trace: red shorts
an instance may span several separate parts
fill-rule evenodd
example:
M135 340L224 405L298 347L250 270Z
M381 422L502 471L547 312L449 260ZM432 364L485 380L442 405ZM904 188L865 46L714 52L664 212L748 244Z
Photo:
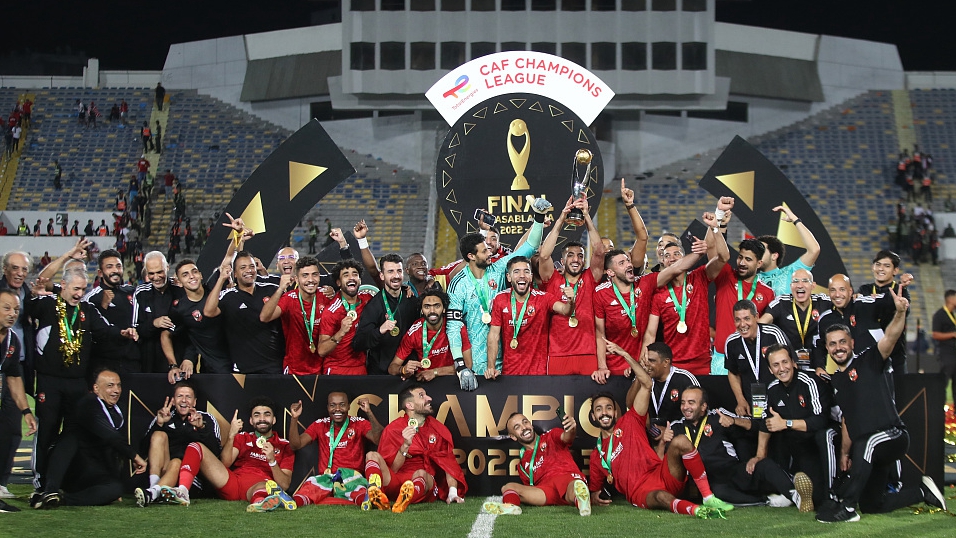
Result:
M325 368L323 374L326 375L358 376L363 376L367 375L367 370L365 366L357 367L334 367Z
M259 475L237 474L229 469L229 478L226 484L218 490L218 494L223 500L232 501L248 501L247 493L250 488L256 484L264 482L269 479Z
M665 459L661 462L656 473L649 473L644 481L636 491L633 496L628 495L628 500L633 504L642 508L648 508L647 503L647 498L650 493L654 491L666 491L677 497L683 492L686 481L686 475L684 480L679 480L671 474Z
M568 356L550 356L548 362L547 375L585 375L590 376L593 372L597 370L597 362L596 355L572 355Z
M413 480L415 471L409 472L391 472L390 481L388 485L383 485L382 490L393 503L398 496L403 482ZM424 502L432 502L436 500L435 490L434 488L427 494Z
M545 493L546 499L545 505L549 506L556 505L569 505L566 496L568 485L575 480L581 480L587 483L583 476L577 473L567 473L553 476L535 484L533 487L540 489Z

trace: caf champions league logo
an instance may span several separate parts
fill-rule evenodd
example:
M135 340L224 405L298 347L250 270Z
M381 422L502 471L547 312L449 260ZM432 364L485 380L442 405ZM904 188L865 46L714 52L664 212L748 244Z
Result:
M474 215L476 209L483 208L499 218L497 224L502 234L501 243L513 246L533 221L532 201L539 197L547 198L554 207L554 218L572 194L572 179L576 176L589 203L591 216L596 213L603 190L604 168L597 140L586 124L567 106L543 96L532 94L508 94L481 102L463 115L449 130L439 149L436 173L437 189L444 214L459 236L478 231ZM564 226L554 252L560 253L563 242L579 239L584 227ZM590 168L576 167L575 154L582 148L592 153Z

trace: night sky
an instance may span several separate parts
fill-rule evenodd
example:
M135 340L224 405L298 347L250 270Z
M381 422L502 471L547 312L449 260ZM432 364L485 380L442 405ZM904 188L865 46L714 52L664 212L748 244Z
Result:
M170 44L203 39L305 26L310 24L310 14L320 3L307 0L250 1L196 0L186 2L179 0L121 2L114 0L94 0L72 3L50 0L35 0L3 13L19 18L17 23L6 22L0 36L0 55L26 50L49 53L68 48L100 59L102 69L131 69L158 70L162 68ZM956 43L951 26L956 14L954 3L887 0L749 0L720 0L717 4L717 17L719 21L870 40L897 44L905 70L956 70ZM16 13L21 7L26 13Z

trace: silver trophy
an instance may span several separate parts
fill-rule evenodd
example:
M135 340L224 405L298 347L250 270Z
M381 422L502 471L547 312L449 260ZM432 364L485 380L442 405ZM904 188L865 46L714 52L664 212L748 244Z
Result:
M589 150L585 149L578 149L575 154L572 170L572 196L575 200L585 197L586 185L589 179L591 171L591 163L593 156ZM584 211L574 206L569 212L565 222L575 226L583 226L585 223ZM579 175L579 170L581 166L585 167L583 175Z

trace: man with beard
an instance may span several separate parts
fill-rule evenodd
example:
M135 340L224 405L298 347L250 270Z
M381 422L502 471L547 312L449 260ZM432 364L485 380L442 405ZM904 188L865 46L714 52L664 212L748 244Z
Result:
M528 240L514 252L492 263L493 252L481 234L467 234L460 239L458 248L467 265L452 280L448 288L450 303L446 329L462 390L475 390L477 386L476 374L482 375L489 360L487 349L488 335L492 319L491 304L494 295L504 283L507 262L513 256L530 257L541 243L546 213L552 209L551 203L540 197L531 205L534 212L534 222L530 228ZM462 324L466 327L471 345L474 371L464 365L461 334ZM498 367L497 357L491 356Z
M329 416L314 421L301 435L298 430L298 421L302 411L301 400L290 407L291 427L289 431L290 448L296 452L315 440L318 445L318 459L316 469L325 470L305 480L292 497L298 506L322 503L326 498L347 499L367 511L373 506L382 510L389 509L388 502L377 489L375 497L368 494L368 483L359 471L364 468L366 448L367 443L375 444L379 442L383 428L373 413L367 398L360 398L357 405L369 419L348 416L350 398L343 392L330 392L327 407Z
M601 392L592 398L591 420L601 429L597 442L597 449L590 456L589 487L592 493L600 491L606 483L623 493L630 504L647 509L668 509L677 514L692 515L703 519L724 518L724 513L733 509L733 505L723 502L712 493L703 462L694 444L684 436L675 436L668 446L665 454L660 455L649 445L647 437L647 415L652 387L652 382L643 365L636 362L629 353L612 342L607 341L608 349L625 358L636 376L626 396L627 411L622 415L612 395ZM703 497L703 506L675 497L684 491L689 474ZM610 504L611 500L597 497L595 502L600 505Z
M430 289L444 289L444 285L436 278L437 270L429 268L428 259L422 254L417 252L411 254L406 257L406 261L408 280L404 283L414 295L416 297L420 297ZM447 281L443 283L447 285Z
M894 308L892 298L889 294L879 294L875 296L861 295L854 297L852 286L848 277L842 274L835 274L829 279L828 292L833 308L820 314L814 352L811 358L811 365L820 377L827 379L829 374L836 370L836 364L829 358L824 335L829 327L835 325L843 325L850 328L855 346L854 352L861 352L868 347L875 345L884 333L878 320L885 317L887 312Z
M542 435L538 435L529 419L522 414L516 412L511 414L506 423L508 436L521 445L518 468L521 483L510 482L501 487L503 502L490 501L483 504L482 511L486 513L518 515L522 513L520 505L522 501L533 506L560 505L577 506L580 516L589 516L591 512L590 494L586 481L574 460L569 449L574 440L576 432L576 423L573 417L565 414L562 418L562 427L552 429Z
M463 503L467 488L464 475L455 458L453 440L448 429L433 417L432 400L421 385L413 385L402 390L398 397L399 406L406 414L392 421L383 430L378 452L371 452L366 455L365 474L370 484L369 495L379 497L378 488L386 498L391 497L396 499L391 509L395 513L402 513L412 504L443 499L449 504L453 502Z
M36 430L37 425L27 400L23 379L23 371L20 360L22 345L22 341L14 330L20 316L20 300L16 289L1 289L0 294L0 392L3 396L0 410L3 422L0 439L0 493L0 512L20 510L7 504L1 499L14 497L6 487L8 482L14 461L14 457L21 439L21 417L28 427L27 435L32 435Z
M757 280L765 284L771 288L776 296L785 294L790 287L793 276L797 270L811 271L821 251L820 246L813 234L802 221L788 208L784 206L776 206L772 211L784 213L783 221L794 225L807 250L795 261L787 266L781 267L786 252L785 245L774 235L764 235L757 238L766 248L762 261L761 269L757 276Z
M797 269L793 274L790 286L791 293L786 295L778 295L759 319L760 323L776 325L783 331L787 338L796 348L797 364L800 369L811 370L811 352L817 333L817 323L821 313L831 309L832 305L829 297L824 294L812 294L814 283L812 274L807 269Z
M320 277L319 263L314 257L306 257L295 261L295 275L283 274L275 291L260 312L260 322L268 323L281 318L285 345L285 353L283 361L283 373L295 375L313 375L320 374L322 370L322 359L317 353L317 345L319 338L319 323L328 302L324 295L318 293ZM294 277L296 286L283 294Z
M172 486L177 484L186 447L194 442L203 444L217 458L221 451L221 441L219 424L211 414L196 409L197 401L195 389L188 381L179 381L173 386L173 398L167 397L150 425L145 440L148 450L149 489L135 488L135 497L138 506L143 507L161 498L162 486Z
M112 249L108 249L101 252L98 258L98 273L100 284L88 292L83 300L93 305L110 324L122 330L131 330L132 339L120 336L94 337L93 346L95 366L107 366L120 373L137 373L145 371L136 342L139 338L136 326L137 322L136 318L137 308L134 295L135 289L131 286L124 284L124 272L122 259L120 253Z
M910 297L908 286L914 282L913 274L907 273L900 276L899 283L894 279L900 272L901 259L899 255L889 250L881 250L874 257L872 265L873 282L861 285L858 289L858 294L873 296L881 294L887 294L890 288L909 301ZM904 322L904 329L891 355L891 362L895 378L907 373L906 356L906 327ZM889 308L881 311L878 320L881 329L885 330L892 319L893 315Z
M182 299L184 295L183 289L172 284L168 274L169 265L164 255L158 251L152 251L145 254L143 263L147 282L136 287L135 300L138 309L137 323L144 362L144 372L167 373L173 368L163 352L161 334L167 330L173 328L173 323L169 315L173 302ZM186 356L186 345L188 341L177 336L172 341L175 351L173 357L187 359L194 363L195 349Z
M648 415L651 422L650 430L652 441L656 443L666 432L669 423L681 419L680 396L686 388L700 386L696 377L688 371L672 365L673 354L669 346L661 342L655 342L647 345L646 360L647 371L653 382L651 397L651 405Z
M561 212L551 231L541 245L538 272L544 285L543 290L557 297L563 297L562 288L573 288L574 306L569 316L554 314L552 327L548 334L547 362L546 373L550 375L590 375L597 370L593 302L594 289L602 274L601 270L605 252L600 236L589 215L586 199L570 200ZM589 266L585 264L585 245L576 241L567 241L562 250L562 270L557 273L551 256L558 237L563 230L566 218L573 206L583 211L592 250Z
M405 378L415 377L418 382L428 382L439 376L455 375L455 370L445 330L445 314L449 299L442 290L429 289L421 297L421 310L423 317L414 323L405 334L388 370L389 375L399 375ZM466 366L470 368L472 363L471 347L467 337L466 329L462 327L463 358Z
M238 418L238 409L234 414L219 458L202 443L192 442L186 448L180 469L178 487L161 486L161 495L164 500L187 506L190 504L189 491L196 475L201 473L211 485L217 489L220 498L230 501L245 500L251 502L245 509L249 512L271 511L281 507L287 510L296 510L296 504L284 490L290 486L295 455L288 442L272 430L276 422L275 403L267 397L256 397L250 403L250 423L254 428L253 432L242 432L243 421Z
M817 520L823 522L859 521L858 509L868 513L883 513L921 502L946 510L945 499L931 478L924 476L920 487L904 487L894 493L886 488L892 467L907 454L909 435L897 411L891 381L891 366L888 360L904 326L909 302L890 288L896 312L882 337L875 346L868 347L859 353L854 353L855 345L849 326L836 324L827 328L823 334L827 352L838 367L831 377L835 401L842 411L842 439L839 468L850 475L834 492L836 499L825 503L817 513Z
M172 385L178 378L187 379L200 367L202 373L232 373L233 365L221 325L222 317L204 317L203 312L211 286L203 282L203 276L192 259L184 259L177 263L175 273L184 292L184 296L173 300L169 313L172 327L160 333L162 348L169 366L168 379ZM172 336L185 333L198 355L201 365L194 364L191 359L185 358L177 365Z
M707 233L707 265L687 271L697 260L681 263L685 257L680 243L668 243L665 247L663 257L665 271L677 265L678 270L674 276L665 280L665 273L658 277L661 286L655 291L651 300L649 316L643 336L643 343L645 347L657 339L658 328L663 327L664 343L671 348L674 356L673 364L696 375L710 374L711 353L709 323L703 323L710 318L707 294L709 284L722 270L729 259L729 250L722 234L718 232L718 221L713 213L704 213L702 219L709 229ZM718 207L732 207L732 198L725 197L719 202ZM616 344L626 349L633 349L634 344L622 344L617 339Z
M339 262L334 266L331 273L336 279L336 285L340 292L323 313L319 331L318 354L324 359L322 369L323 375L367 375L366 354L357 350L352 346L360 319L366 307L375 297L371 291L360 290L361 280L361 267L357 261L350 259Z
M127 442L123 429L125 420L117 404L123 389L119 374L109 369L96 371L92 394L86 394L77 401L51 456L45 490L39 497L34 507L38 509L54 509L60 505L71 506L98 506L110 504L123 494L123 474L118 463L121 458L133 462L136 475L146 471L146 463ZM61 486L65 493L60 497Z
M728 373L728 381L736 401L735 413L742 417L751 416L752 384L759 384L765 386L774 380L767 361L766 350L775 343L784 346L791 353L792 347L783 332L775 325L761 324L757 321L756 306L750 300L740 300L733 307L733 317L736 331L727 338L725 345L727 351L724 366ZM797 357L792 357L795 363Z
M650 272L659 272L663 270L665 266L664 263L664 258L665 246L670 243L680 244L680 238L672 232L664 231L659 238L656 246L657 264L650 268Z
M202 314L209 319L223 315L223 325L230 352L230 359L240 373L280 374L284 349L281 345L281 324L277 321L262 323L259 318L262 307L276 290L277 285L257 281L255 259L248 251L239 251L231 267L225 259L219 269L219 277L210 291ZM236 287L223 289L225 282L234 271L236 278Z
M356 351L367 352L367 370L370 375L384 375L388 373L388 367L394 357L404 335L418 317L419 302L404 285L404 271L402 257L396 254L385 254L379 261L381 277L383 282L382 289L368 304L362 313L352 346Z
M562 296L532 289L533 277L530 260L522 256L516 256L509 259L507 265L507 278L511 285L510 289L500 292L495 296L491 306L492 318L487 343L487 366L484 374L486 379L495 379L500 375L547 375L548 339L551 313L569 316L575 309L574 286L561 287ZM495 358L498 354L499 345L503 342L507 344L504 348L501 371L498 370ZM502 326L505 333L502 338Z

